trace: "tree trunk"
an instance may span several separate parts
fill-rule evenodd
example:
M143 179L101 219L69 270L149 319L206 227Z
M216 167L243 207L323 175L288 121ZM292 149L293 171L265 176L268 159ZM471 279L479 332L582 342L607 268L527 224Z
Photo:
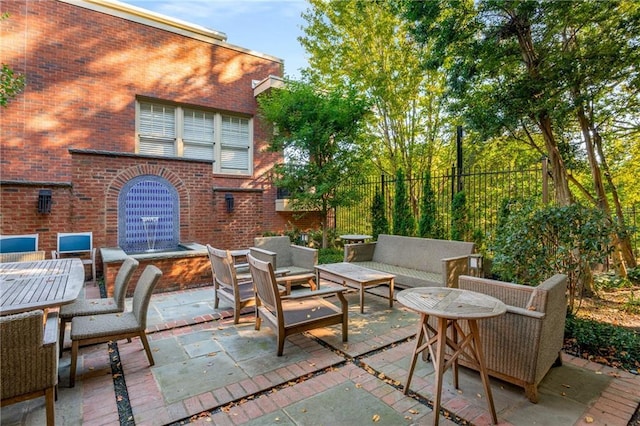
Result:
M601 160L602 166L604 170L604 174L611 192L613 202L615 206L618 223L623 229L623 237L619 239L619 248L627 267L634 268L637 264L637 260L634 254L629 234L624 228L626 225L622 208L618 195L616 186L611 177L611 174L605 157L602 148L602 139L596 127L592 126L593 139L596 150Z

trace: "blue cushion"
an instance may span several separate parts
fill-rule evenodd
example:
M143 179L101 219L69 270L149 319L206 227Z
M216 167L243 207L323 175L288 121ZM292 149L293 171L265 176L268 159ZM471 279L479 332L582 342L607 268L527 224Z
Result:
M33 237L3 237L0 241L0 253L28 252L37 250L36 243L37 245L37 239Z
M88 235L70 235L68 236L60 236L58 246L60 253L68 252L72 252L91 251L91 237Z

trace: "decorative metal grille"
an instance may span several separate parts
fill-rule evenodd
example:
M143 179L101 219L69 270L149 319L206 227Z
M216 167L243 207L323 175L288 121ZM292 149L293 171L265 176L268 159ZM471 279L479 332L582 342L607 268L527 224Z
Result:
M119 245L126 253L137 253L166 250L176 248L179 243L179 201L177 191L169 182L159 176L145 175L136 177L125 184L119 195L118 218L118 237Z

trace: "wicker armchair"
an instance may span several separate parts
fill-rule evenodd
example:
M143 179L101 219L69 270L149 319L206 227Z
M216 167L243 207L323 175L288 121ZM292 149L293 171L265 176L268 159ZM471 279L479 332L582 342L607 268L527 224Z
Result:
M315 266L318 262L318 250L292 244L288 236L275 236L273 237L258 237L254 239L254 247L250 247L250 253L254 258L271 263L275 271L279 270L286 269L289 276L311 273L315 273Z
M42 396L45 396L47 426L52 426L55 422L55 410L54 405L55 391L58 381L58 366L57 331L58 319L56 314L49 314L43 329L43 311L38 310L8 316L0 317L0 342L1 406L7 405Z
M41 260L45 260L45 251L39 250L41 251L22 252L0 253L0 263L17 262L37 261Z
M480 321L478 323L482 340L486 366L490 375L524 388L526 397L533 403L538 403L538 385L552 366L561 364L560 352L562 348L566 315L566 291L567 279L565 275L557 274L535 287L467 276L459 276L459 288L474 291L495 297L507 304L507 311L505 315ZM468 366L462 358L460 364Z

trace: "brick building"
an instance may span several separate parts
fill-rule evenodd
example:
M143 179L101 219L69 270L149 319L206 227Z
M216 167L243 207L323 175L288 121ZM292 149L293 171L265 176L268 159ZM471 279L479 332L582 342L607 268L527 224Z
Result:
M144 220L169 214L174 222L162 226L169 239L213 245L224 248L248 247L261 233L283 231L293 223L302 230L317 226L313 218L297 219L290 212L276 211L276 191L270 180L270 168L280 155L265 152L267 128L259 122L255 95L283 75L283 60L227 43L224 34L121 3L105 0L13 0L0 2L9 18L1 22L0 58L16 72L26 76L26 89L0 111L0 221L2 235L38 233L40 250L55 250L57 232L93 231L95 247L134 246L141 243L130 235L142 232ZM42 190L51 191L51 209L48 213L38 211L38 198Z

